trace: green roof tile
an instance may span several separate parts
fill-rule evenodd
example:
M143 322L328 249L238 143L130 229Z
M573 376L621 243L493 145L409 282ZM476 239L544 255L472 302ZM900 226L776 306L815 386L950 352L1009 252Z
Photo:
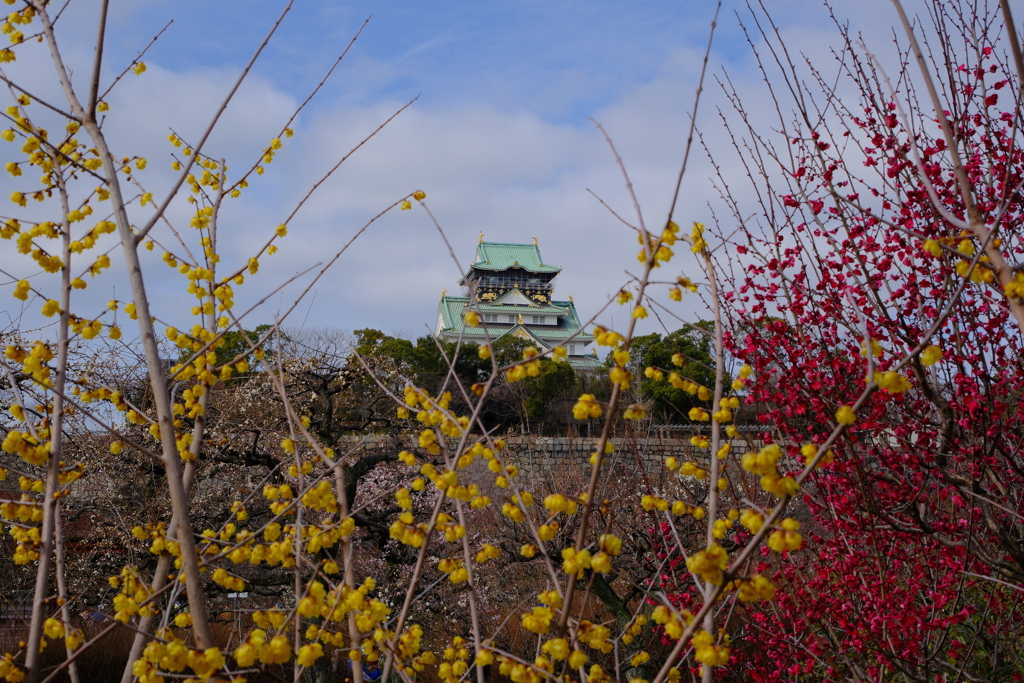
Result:
M517 266L534 273L559 273L561 268L543 263L538 246L531 244L517 244L481 242L477 247L475 261L470 268L483 270L502 271Z
M568 301L554 301L551 306L562 311L558 326L549 326L525 324L521 326L517 324L510 326L506 323L491 323L486 326L492 340L496 340L522 327L542 343L553 345L572 338L582 344L588 344L594 341L594 336L581 330L581 324L573 303ZM440 330L441 336L452 342L461 335L464 341L483 342L487 339L483 324L476 328L465 327L463 317L469 302L469 297L460 297L444 296L439 303ZM527 308L507 306L494 308L502 309L506 312L514 308ZM531 314L537 313L539 309L529 308ZM476 310L488 310L481 307Z

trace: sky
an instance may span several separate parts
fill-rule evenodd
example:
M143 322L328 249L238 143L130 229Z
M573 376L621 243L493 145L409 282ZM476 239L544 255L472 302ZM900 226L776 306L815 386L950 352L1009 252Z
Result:
M249 327L276 320L310 287L285 324L347 331L369 327L414 338L429 333L442 289L454 294L479 240L529 243L536 235L545 261L562 266L555 298L573 297L584 320L598 312L636 269L637 239L596 197L633 223L637 220L623 176L594 120L608 132L629 173L647 226L664 223L683 154L693 101L715 5L706 1L508 0L449 2L297 0L225 113L205 150L235 171L252 164L367 21L345 59L299 116L278 157L239 199L228 200L222 219L222 263L232 269L245 262L329 169L404 105L416 99L321 184L293 219L278 254L263 258L261 268L235 295L239 310L266 299L246 320ZM286 4L280 0L148 0L144 3L112 0L103 81L108 84L161 29L167 28L143 58L148 68L141 76L128 73L106 99L111 107L105 127L118 155L144 155L151 164L136 177L159 199L171 184L169 131L194 141ZM745 3L726 2L721 7L697 124L725 177L742 191L743 168L730 150L718 116L729 107L717 82L730 78L753 116L771 125L764 83L739 22L751 26L751 12ZM830 53L838 36L828 7L810 0L765 2L789 51L835 70ZM64 58L82 89L90 71L98 1L74 0L58 23ZM888 0L836 3L834 14L882 56L891 46L896 13ZM674 218L681 224L710 220L718 198L710 180L713 169L704 149L695 146ZM193 324L183 279L160 263L158 252L147 256L149 285L162 321L184 328ZM426 204L443 229L458 264L425 210L392 211L373 223L317 283L307 274L279 292L284 280L327 261L378 212L415 190L427 192ZM44 46L27 45L6 72L40 97L62 102ZM116 265L83 293L81 315L96 314L110 298L127 293L123 271ZM17 278L33 274L31 264L3 252L0 267ZM664 276L699 275L695 260L683 252ZM676 304L681 319L708 317L697 297ZM191 241L186 204L177 203L167 216ZM625 310L615 307L601 318L607 324L625 326ZM15 181L4 174L0 195L7 196ZM169 229L155 233L162 244L174 243ZM14 158L10 149L0 145L0 163ZM651 319L643 330L664 331Z

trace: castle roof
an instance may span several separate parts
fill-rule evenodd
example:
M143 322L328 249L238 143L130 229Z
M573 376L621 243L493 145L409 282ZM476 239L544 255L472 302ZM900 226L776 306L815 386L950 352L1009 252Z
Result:
M502 271L515 267L519 267L529 272L536 273L559 273L562 268L543 263L538 246L534 244L520 244L485 242L480 242L477 246L475 260L470 269L494 271Z
M550 308L557 309L562 321L558 326L541 326L500 323L486 323L487 331L492 341L522 329L549 348L571 338L576 342L588 344L594 341L594 337L583 330L573 302L567 301L553 301ZM440 331L446 338L453 340L461 336L463 340L481 344L486 343L487 335L484 330L484 323L475 328L466 326L463 317L468 308L470 301L468 297L444 296L439 303ZM515 313L519 309L532 315L545 311L548 306L533 308L505 305L492 308L503 313ZM472 307L481 311L491 308L485 305Z

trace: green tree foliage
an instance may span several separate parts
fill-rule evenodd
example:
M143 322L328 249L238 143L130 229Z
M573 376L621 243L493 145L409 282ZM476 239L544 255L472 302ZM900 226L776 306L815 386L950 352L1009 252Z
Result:
M529 377L522 381L527 393L523 401L523 406L526 414L530 420L536 422L549 421L545 417L555 417L549 415L553 403L558 399L574 396L577 385L576 373L568 362L555 361L545 358L541 360L540 374L536 377Z
M265 324L247 331L245 335L237 331L232 330L225 332L222 338L224 343L216 349L216 365L222 365L249 351L250 345L249 340L256 343L272 326ZM262 346L266 352L272 351L274 340L272 335ZM251 351L246 357L251 360Z
M452 343L441 343L429 336L420 337L414 343L406 339L389 336L378 330L362 329L354 332L358 341L355 349L360 355L393 361L397 372L410 378L420 387L435 391L440 388L448 374L449 368L447 358L455 357L454 365L456 373L465 385L469 386L485 379L491 368L491 362L480 359L477 344L465 343L455 358L456 346Z
M714 386L711 330L714 323L700 320L694 327L681 328L663 338L656 333L634 338L631 350L634 377L638 377L641 396L651 402L651 409L655 420L671 423L681 422L692 406L703 404L689 394L672 386L667 380L656 381L646 377L643 373L648 366L663 370L667 374L675 371L683 378L708 387ZM682 367L675 365L672 359L675 354L679 354L683 361Z
M495 428L518 430L524 428L537 433L560 431L568 425L569 406L580 391L576 373L568 363L542 359L540 374L511 385L504 380L497 386L483 418L486 424ZM437 342L433 337L422 337L414 341L390 336L378 330L362 329L354 332L357 342L354 350L365 359L373 359L372 366L379 367L380 362L391 365L398 376L410 378L416 385L436 393L447 378L449 367L445 357L452 358L455 352L455 344ZM465 387L484 381L491 371L493 361L480 359L477 344L466 343L454 363L456 372ZM522 359L524 350L532 345L528 340L507 336L493 343L494 357L499 365L505 366ZM452 402L462 404L462 396L455 395ZM358 360L353 358L350 363L358 365Z
M215 348L216 360L216 365L221 366L241 356L252 362L252 352L246 354L250 347L249 340L256 342L271 329L271 325L264 324L242 333L236 330L230 330L223 332L222 343ZM180 350L177 362L183 363L189 360L193 354L193 350L189 348ZM272 352L275 340L272 334L261 346L265 351Z

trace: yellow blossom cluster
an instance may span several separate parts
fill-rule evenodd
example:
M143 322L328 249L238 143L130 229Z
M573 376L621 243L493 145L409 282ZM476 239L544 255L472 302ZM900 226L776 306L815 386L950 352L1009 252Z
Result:
M728 568L728 555L724 548L713 542L705 549L691 555L687 560L687 568L694 574L700 577L706 582L718 585L722 583L723 573Z
M962 277L967 278L973 283L978 284L987 284L992 285L995 281L995 275L992 269L982 264L988 262L987 256L981 256L978 263L973 266L971 261L961 259L956 263L955 268L956 272Z
M817 454L819 447L812 443L802 445L801 452L808 464L810 463ZM819 467L830 464L834 461L834 454L832 450L828 449L819 461L817 467Z
M550 606L546 605L540 605L534 607L531 612L522 616L522 627L528 631L539 634L544 634L550 632L550 623L554 616L554 612Z
M30 376L40 385L49 386L51 369L48 364L55 357L51 348L46 344L37 340L27 354L19 345L10 345L5 348L5 357L13 362L22 364L22 372Z
M740 516L739 520L742 526L749 530L752 533L757 533L763 527L764 519L760 512L752 509L746 509Z
M765 601L769 601L773 599L776 593L776 587L766 578L759 574L745 580L739 580L734 582L738 589L738 599L744 602Z
M688 610L684 610L679 616L667 607L663 605L660 605L652 611L651 618L655 623L663 626L666 635L677 640L682 637L686 627L693 621L694 615Z
M192 650L179 638L175 638L166 643L156 640L149 642L143 652L142 657L133 663L132 671L141 683L160 683L163 679L161 672L179 673L190 667L197 678L204 681L212 677L225 666L225 659L218 648L209 648L204 651Z
M680 516L688 515L692 516L697 520L703 519L706 513L702 507L691 506L682 501L675 501L671 503L667 500L659 496L647 494L641 500L641 506L644 510L649 512L655 510L662 512L670 510L673 515ZM688 464L692 466L692 463L684 463L684 469ZM706 472L700 478L702 479L706 477Z
M786 519L781 522L780 529L775 530L769 535L768 544L771 549L778 552L798 550L802 544L802 536L798 532L800 524L797 520L791 519Z
M791 496L796 494L799 490L799 484L789 475L782 476L777 473L777 463L783 453L778 444L770 444L760 449L757 453L749 452L742 457L741 463L744 468L751 473L761 475L760 485L767 491L778 497Z
M620 346L625 340L619 333L608 330L601 326L595 326L593 334L598 345L616 348Z
M20 668L15 664L13 655L6 653L0 660L0 677L9 683L21 683L25 677L25 671ZM0 59L2 56L4 51L0 51Z
M467 661L469 657L469 651L466 640L459 636L454 636L451 645L445 648L442 654L443 658L437 669L437 673L440 679L446 683L457 683L469 668Z
M514 383L526 378L539 376L541 368L538 349L531 346L523 350L522 358L524 363L518 364L507 370L506 375L506 379L510 382Z
M699 253L703 251L707 248L707 244L703 237L704 229L704 225L699 222L694 222L690 237L691 243L691 251L694 253Z
M897 394L905 392L912 387L908 378L894 371L887 371L883 373L875 373L873 380L877 383L879 387L891 394Z
M138 615L144 617L152 616L155 612L153 608L145 603L151 595L148 584L141 579L136 568L132 566L125 566L122 570L120 576L110 577L109 582L111 587L120 589L119 593L113 597L113 606L115 611L114 619L122 623L127 623L134 616Z
M599 418L603 413L602 405L596 400L593 394L582 394L579 398L574 406L572 411L574 419L581 420Z
M704 629L696 631L691 641L694 648L694 656L697 661L706 666L712 667L725 665L729 659L730 652L728 647L716 645L714 641L714 637Z
M17 543L13 556L13 560L16 565L24 565L39 559L39 554L38 549L41 543L39 528L35 526L28 528L14 525L10 529L10 534Z
M644 627L648 622L648 618L643 614L638 614L634 619L624 630L620 638L623 643L627 645L631 643L636 637L640 635Z
M930 366L936 364L942 359L943 355L942 349L935 345L930 345L921 352L920 357L922 364L926 366Z

